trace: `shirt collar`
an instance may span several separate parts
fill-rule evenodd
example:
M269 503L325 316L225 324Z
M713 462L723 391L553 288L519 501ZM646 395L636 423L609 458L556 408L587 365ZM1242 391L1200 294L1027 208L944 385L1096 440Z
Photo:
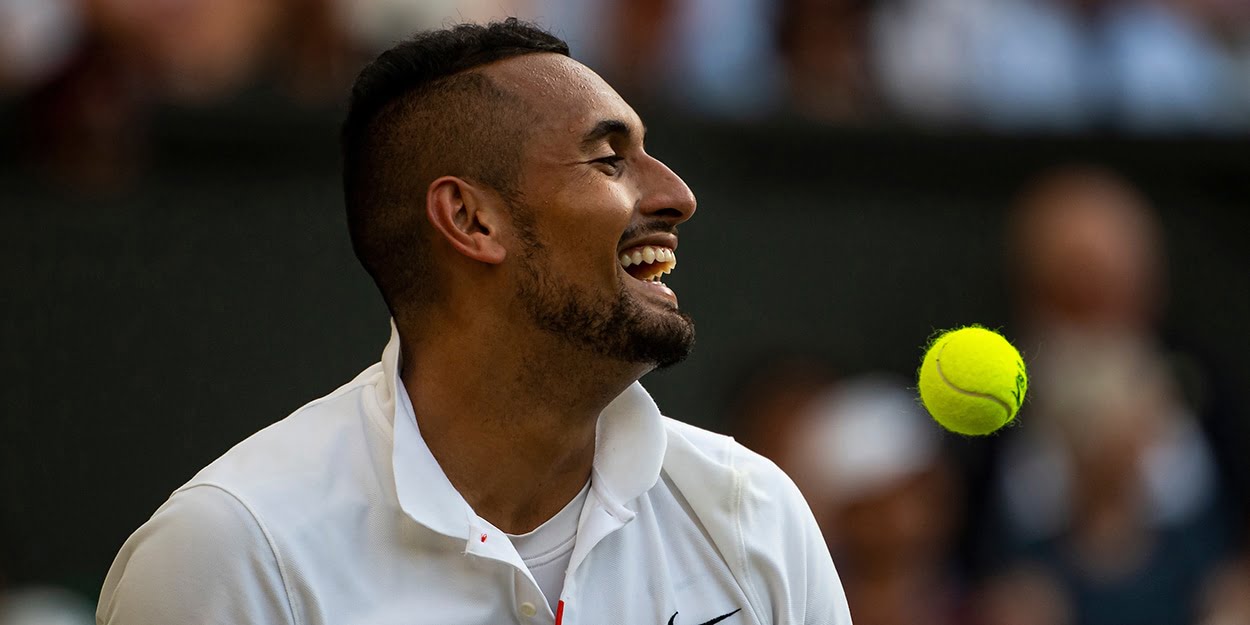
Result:
M469 540L476 515L448 479L421 436L410 400L400 380L400 341L398 332L392 320L390 340L382 354L383 377L377 385L378 406L393 424L392 464L399 506L413 520L441 534ZM634 515L628 504L651 488L658 481L667 444L667 438L658 406L640 383L634 382L602 411L597 424L595 452L592 471L592 490L613 517L626 520Z

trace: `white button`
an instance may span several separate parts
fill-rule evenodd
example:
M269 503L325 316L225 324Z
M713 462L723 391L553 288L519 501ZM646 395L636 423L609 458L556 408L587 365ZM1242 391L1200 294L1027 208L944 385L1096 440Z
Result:
M519 609L520 613L527 618L535 616L537 612L536 606L532 603L528 602L524 602L520 604Z

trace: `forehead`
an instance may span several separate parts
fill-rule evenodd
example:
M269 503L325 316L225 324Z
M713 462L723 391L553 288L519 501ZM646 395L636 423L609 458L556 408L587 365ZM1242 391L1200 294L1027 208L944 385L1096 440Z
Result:
M618 119L638 129L641 124L636 113L607 82L586 66L566 56L543 53L510 58L484 68L483 72L503 88L522 100L530 110L537 133L531 133L531 141L568 144L570 140L576 148L583 134L604 119Z

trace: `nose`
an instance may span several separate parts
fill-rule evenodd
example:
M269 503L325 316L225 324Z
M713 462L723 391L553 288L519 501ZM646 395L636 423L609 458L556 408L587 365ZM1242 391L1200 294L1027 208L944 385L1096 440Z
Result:
M697 202L693 192L680 177L662 162L647 155L648 162L647 174L644 179L643 197L640 203L640 209L644 216L661 218L675 225L685 222L692 217L696 210Z

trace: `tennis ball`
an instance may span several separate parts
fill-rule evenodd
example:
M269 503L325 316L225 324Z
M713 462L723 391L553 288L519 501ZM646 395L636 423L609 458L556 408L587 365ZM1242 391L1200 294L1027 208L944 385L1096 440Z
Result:
M983 435L992 433L1013 420L1024 401L1028 382L1025 365L1018 351L1000 334L978 326L972 326L941 333L930 345L919 369L919 389L921 401L935 420L948 430L965 435Z

